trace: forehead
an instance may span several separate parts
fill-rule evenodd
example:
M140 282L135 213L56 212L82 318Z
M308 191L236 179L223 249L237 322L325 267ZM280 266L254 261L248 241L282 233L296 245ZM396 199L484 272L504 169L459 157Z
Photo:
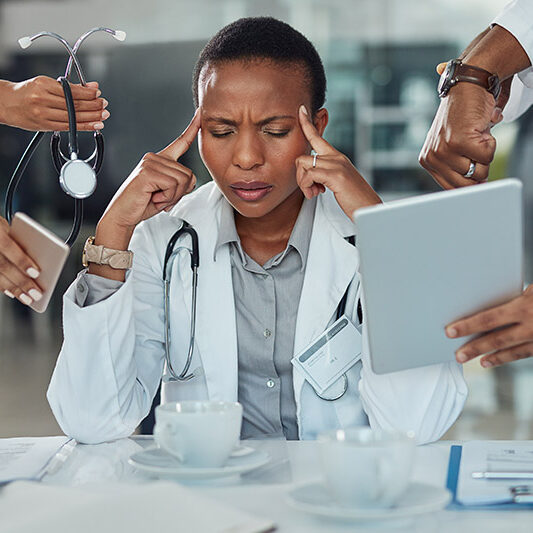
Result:
M311 98L305 67L299 63L281 63L271 60L238 60L205 65L200 74L198 92L200 105L204 108L213 108L229 110L241 106L252 104L257 108L290 107L298 106L303 103L309 105Z

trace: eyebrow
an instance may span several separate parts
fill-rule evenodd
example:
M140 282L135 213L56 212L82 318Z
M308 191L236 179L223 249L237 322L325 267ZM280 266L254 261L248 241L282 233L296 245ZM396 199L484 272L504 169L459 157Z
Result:
M260 126L264 126L268 124L277 120L286 119L294 119L295 117L291 115L277 115L268 117L256 123L256 125ZM237 122L223 117L216 116L206 118L206 122L214 122L228 125L233 126L238 126Z

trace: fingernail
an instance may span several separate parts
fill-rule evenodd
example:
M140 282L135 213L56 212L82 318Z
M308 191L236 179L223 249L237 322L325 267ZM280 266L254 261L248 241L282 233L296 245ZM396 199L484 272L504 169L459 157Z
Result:
M96 130L100 130L104 128L104 124L102 122L98 122L94 124L93 127Z
M32 303L32 299L27 295L23 293L19 296L19 300L23 303L27 305L29 305Z
M103 109L104 109L108 106L109 102L105 99L103 99Z
M30 278L37 279L40 274L40 272L36 269L32 267L31 267L27 269L26 272Z
M304 105L302 105L301 104L300 109L306 116L309 116L306 108Z
M482 360L481 362L481 366L485 368L488 368L494 366L494 365L491 361L487 360Z
M9 290L5 289L7 290L4 290L4 294L10 298L12 299L14 298L14 294L12 294Z
M99 89L98 89L96 93L96 97L100 97L102 93Z
M462 363L466 362L468 358L466 354L463 352L457 352L456 357L457 361L461 363Z
M34 301L38 301L42 299L42 295L43 296L41 292L37 290L32 288L28 293Z
M106 110L105 109L102 113L102 119L104 120L108 118L109 118L110 114L110 112Z
M457 336L457 331L456 329L452 327L448 327L446 330L446 332L447 336L453 338Z

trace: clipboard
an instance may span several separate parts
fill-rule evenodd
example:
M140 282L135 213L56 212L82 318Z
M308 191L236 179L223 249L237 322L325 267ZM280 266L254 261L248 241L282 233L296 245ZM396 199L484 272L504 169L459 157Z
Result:
M449 510L514 510L520 509L527 510L533 510L533 503L516 503L517 493L516 488L526 485L530 485L530 489L533 490L533 479L528 483L524 483L517 480L514 482L509 482L509 500L506 502L490 504L465 504L459 501L457 493L463 448L461 445L451 445L447 473L446 488L452 493L452 499L447 508Z

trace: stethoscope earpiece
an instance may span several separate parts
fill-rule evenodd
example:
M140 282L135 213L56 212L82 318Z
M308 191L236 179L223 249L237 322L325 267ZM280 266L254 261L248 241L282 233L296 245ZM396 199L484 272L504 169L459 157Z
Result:
M85 77L77 56L79 48L86 38L97 32L104 31L110 34L119 41L123 41L126 36L125 32L102 27L98 27L90 30L81 36L72 48L62 36L52 32L41 32L35 35L19 39L20 46L24 49L29 47L33 41L45 36L54 38L62 44L69 54L69 58L64 76L57 78L63 89L68 113L69 127L68 135L69 139L68 157L62 153L60 145L60 132L54 132L50 144L52 159L55 168L59 175L59 183L64 192L75 199L74 222L66 243L70 246L75 242L82 224L83 210L82 200L90 196L95 191L97 183L96 177L102 165L104 153L104 140L100 130L94 133L95 149L92 155L86 160L80 159L78 150L76 116L74 102L71 91L69 79L72 66L74 66L81 84L86 85ZM5 203L5 216L10 224L13 212L13 198L23 174L32 156L43 137L44 132L37 132L28 146L14 172L8 186Z

